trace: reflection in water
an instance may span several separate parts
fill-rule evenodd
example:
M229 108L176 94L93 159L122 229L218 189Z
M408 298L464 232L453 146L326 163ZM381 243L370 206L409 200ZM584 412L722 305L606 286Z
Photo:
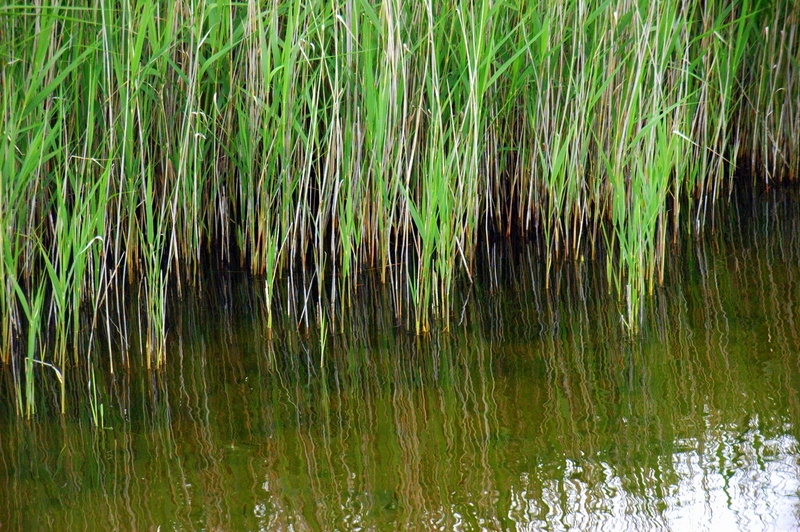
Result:
M247 279L228 279L210 288L216 292L175 302L168 367L159 374L130 370L102 376L104 430L91 430L87 410L23 423L6 410L0 414L0 522L3 529L246 530L418 529L423 530L792 530L799 524L800 471L797 426L800 419L800 338L795 320L800 299L800 222L789 202L763 202L739 222L721 223L707 244L674 255L666 285L651 298L641 337L631 340L624 336L616 300L610 299L602 268L584 263L562 267L549 293L542 290L542 270L533 252L488 252L488 284L465 288L463 307L451 332L416 338L397 325L392 302L398 297L367 279L347 312L329 317L331 332L323 339L303 327L302 295L286 301L279 313L289 316L268 339L263 301ZM74 389L72 404L87 404L83 390ZM0 391L7 406L10 387L4 384Z

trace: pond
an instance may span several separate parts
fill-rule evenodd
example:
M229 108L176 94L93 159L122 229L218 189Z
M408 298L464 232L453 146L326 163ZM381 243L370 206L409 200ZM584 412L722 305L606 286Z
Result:
M280 321L269 339L259 280L232 273L174 303L165 370L144 372L134 348L129 366L98 373L95 401L104 428L93 429L85 387L69 392L74 411L63 417L53 413L58 389L42 389L47 407L32 421L19 420L13 413L8 376L3 377L0 417L0 526L4 530L757 530L794 530L800 525L800 219L794 192L782 191L744 201L701 240L676 248L666 266L666 282L648 300L640 336L629 339L620 323L619 307L607 285L604 258L556 266L550 289L544 289L541 263L534 249L487 249L486 263L475 284L459 288L460 305L450 330L417 337L396 324L389 290L367 277L351 302L329 320L326 334L304 326L302 315Z

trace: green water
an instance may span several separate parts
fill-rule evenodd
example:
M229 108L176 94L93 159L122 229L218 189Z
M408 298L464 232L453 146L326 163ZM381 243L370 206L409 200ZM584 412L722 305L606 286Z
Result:
M70 389L71 414L54 416L58 388L42 385L40 415L32 422L18 421L11 409L8 370L3 378L0 432L0 530L794 530L800 526L800 329L800 224L796 202L778 194L723 222L703 241L672 253L665 284L649 301L640 338L625 338L616 301L610 298L602 259L558 267L552 290L545 291L535 250L493 250L477 284L464 288L452 330L418 338L399 326L391 305L398 295L367 280L343 313L328 316L328 335L303 327L302 299L286 297L277 310L290 316L268 337L259 281L231 274L198 294L173 302L168 364L164 372L140 372L136 347L130 348L131 370L124 370L118 354L115 374L97 374L104 429L92 429L85 386Z

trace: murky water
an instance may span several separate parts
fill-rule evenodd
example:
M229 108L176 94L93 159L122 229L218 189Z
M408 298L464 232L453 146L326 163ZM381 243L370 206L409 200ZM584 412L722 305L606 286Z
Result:
M269 341L257 282L233 275L200 297L184 298L170 330L169 366L162 373L117 369L115 375L98 375L104 429L92 429L87 405L64 417L42 413L32 422L18 421L11 412L8 379L3 379L0 419L0 529L13 530L792 530L800 528L800 223L796 201L757 200L753 210L722 224L705 242L673 255L666 284L650 300L641 337L632 342L623 334L615 301L609 295L602 261L571 264L556 272L557 287L545 292L536 255L529 250L491 255L492 274L458 296L465 300L450 331L417 338L396 325L389 292L367 283L344 314L331 317L326 336L283 322ZM71 390L71 404L89 404L83 388ZM55 402L55 389L42 392L44 412Z

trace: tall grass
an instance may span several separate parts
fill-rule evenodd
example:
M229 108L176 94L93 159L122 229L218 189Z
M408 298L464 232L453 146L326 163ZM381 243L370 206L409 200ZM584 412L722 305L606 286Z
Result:
M192 289L206 260L265 277L265 296L271 303L282 277L308 287L302 319L323 315L323 301L348 306L357 274L373 268L392 290L397 320L418 333L450 326L452 286L460 278L473 278L475 249L485 238L541 238L548 273L559 260L584 260L604 249L609 282L620 298L620 323L635 333L647 295L663 278L663 263L672 239L699 229L733 184L733 170L746 165L770 184L797 178L800 161L797 15L791 2L764 3L747 0L567 1L455 0L449 3L347 0L337 2L96 0L90 5L72 1L0 6L0 96L2 121L0 178L2 362L12 367L18 386L18 411L32 415L37 370L65 379L71 365L95 358L97 337L127 350L127 327L118 312L128 284L136 283L146 326L144 365L156 368L168 360L166 294ZM88 345L80 344L81 323L91 328ZM110 356L100 359L113 372L116 361Z

